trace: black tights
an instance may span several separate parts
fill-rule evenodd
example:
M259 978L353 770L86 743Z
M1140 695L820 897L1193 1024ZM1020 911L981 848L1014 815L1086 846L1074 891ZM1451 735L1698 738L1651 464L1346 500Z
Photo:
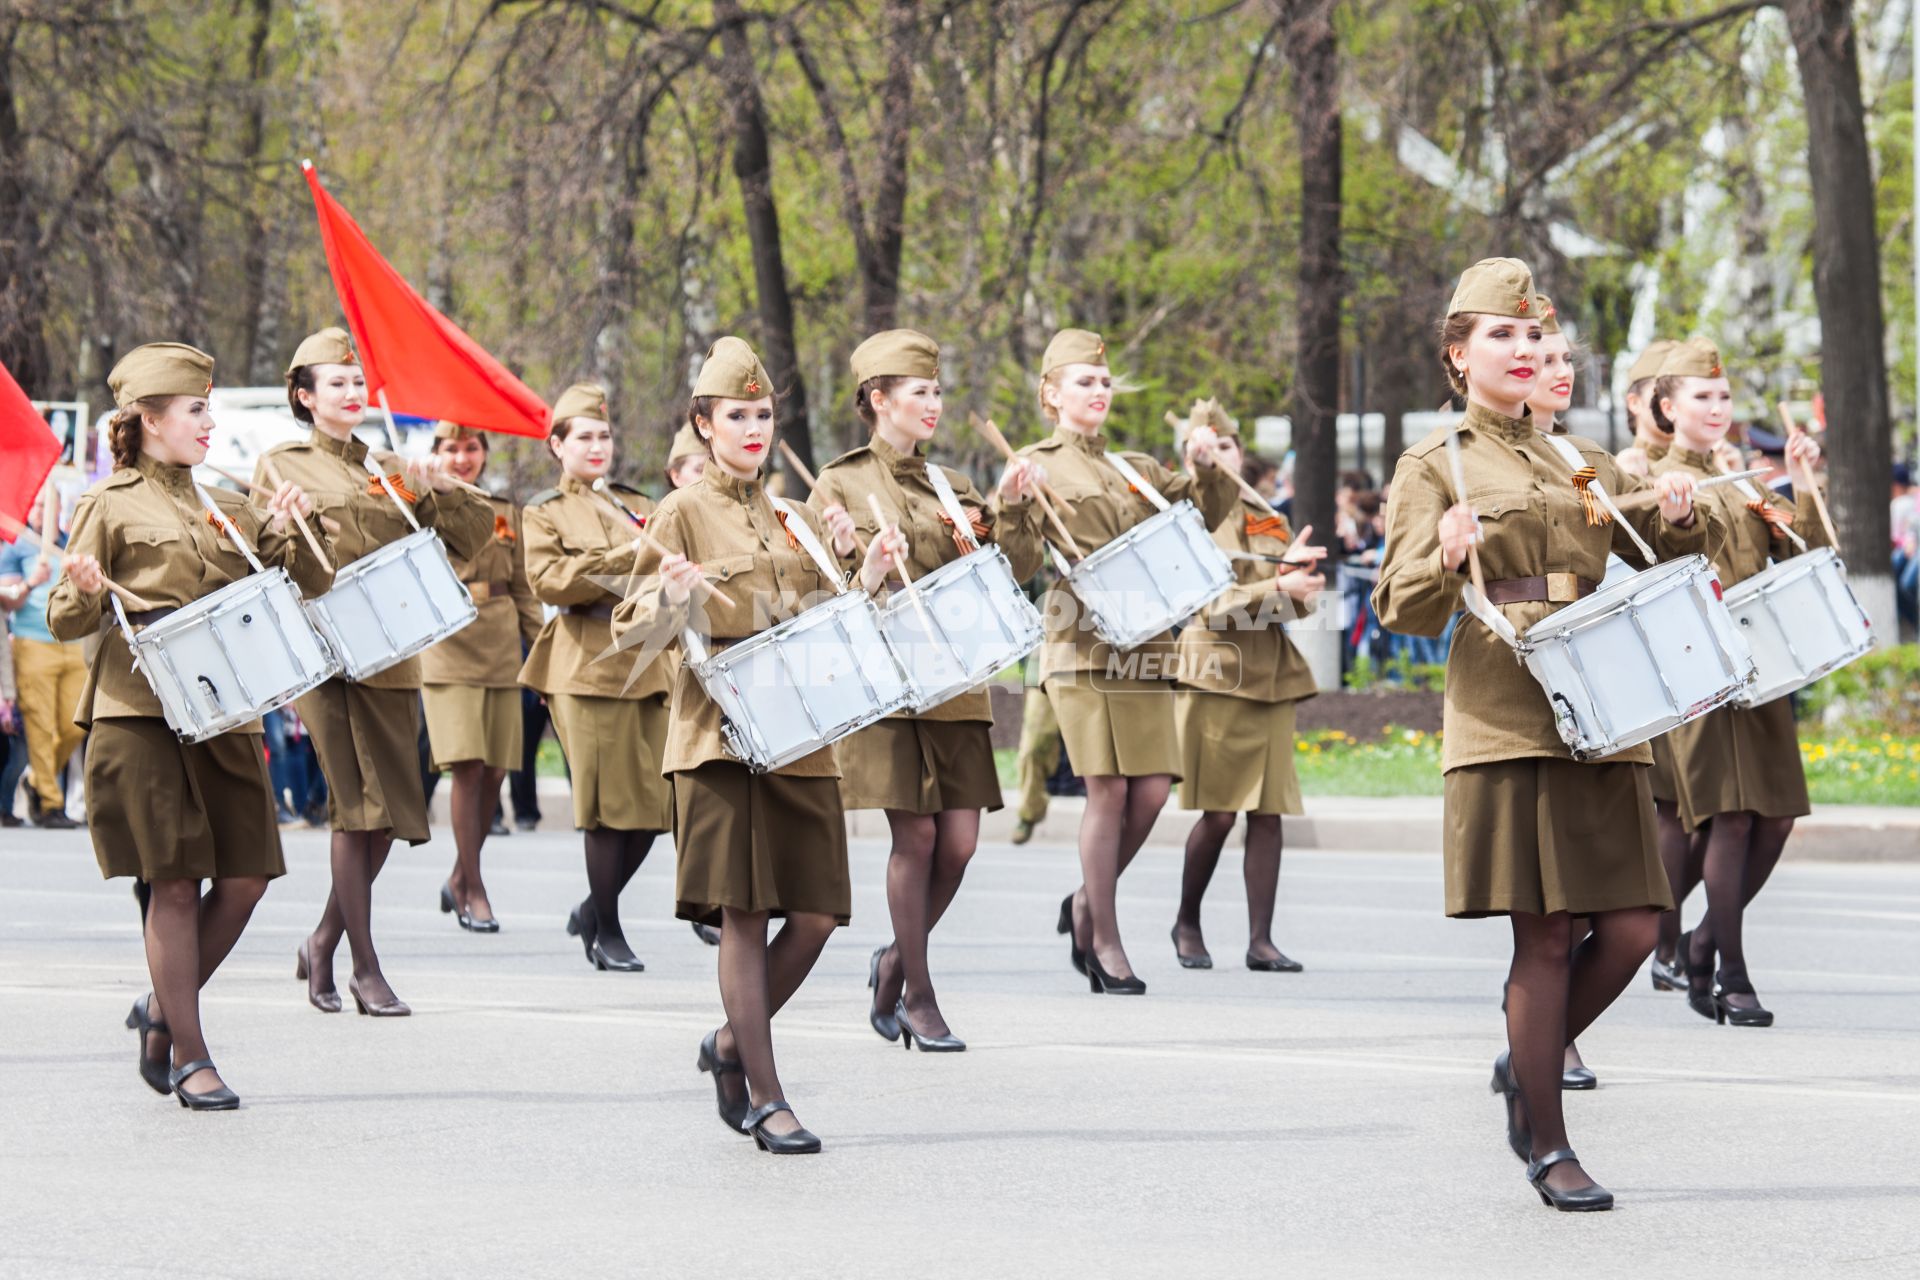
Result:
M1796 820L1761 816L1747 811L1715 815L1706 829L1704 878L1707 894L1707 915L1690 937L1689 984L1703 991L1713 980L1714 956L1719 953L1718 972L1722 985L1730 988L1729 1003L1745 1007L1756 1006L1744 951L1744 912L1775 869Z
M932 983L928 957L929 934L953 901L977 845L981 813L978 809L950 809L928 816L892 810L886 811L893 838L887 869L888 901L895 942L880 967L874 1006L889 1013L898 999L905 1002L914 1029L927 1037L949 1034L950 1028L939 1008Z
M235 945L268 884L266 877L225 877L212 880L203 897L197 879L161 879L152 883L143 937L154 991L147 1008L153 1021L166 1023L171 1036L172 1064L177 1067L209 1055L201 1023L198 994ZM217 1074L202 1070L183 1082L191 1092L200 1093L220 1086ZM153 1059L166 1050L166 1035L155 1031L142 1050Z
M1658 927L1657 912L1644 907L1598 913L1590 917L1591 934L1574 946L1572 918L1564 912L1541 916L1516 912L1510 917L1514 944L1508 991L1507 1024L1512 1070L1532 1133L1532 1152L1536 1157L1569 1145L1562 1108L1561 1077L1565 1050L1619 995L1653 950ZM1561 1189L1577 1188L1591 1182L1576 1164L1557 1165L1548 1175L1549 1184Z
M1655 801L1659 853L1675 905L1673 910L1661 914L1656 954L1669 962L1675 962L1682 915L1686 899L1701 882L1706 844L1704 832L1688 834L1678 814L1677 803L1670 801Z
M658 832L649 830L626 830L598 827L583 831L589 894L586 904L591 913L597 942L614 959L625 960L632 957L632 951L624 936L619 917L619 896L643 863Z
M450 813L457 857L447 884L458 906L479 921L494 919L481 872L481 852L491 828L506 770L489 766L479 759L452 763Z
M769 914L723 907L718 963L720 993L727 1020L715 1042L720 1058L742 1063L749 1102L756 1106L786 1098L773 1055L771 1021L809 974L837 923L832 916L815 913L791 913L770 943L768 939ZM765 1122L768 1132L787 1133L799 1127L798 1119L787 1113L778 1113ZM724 1084L738 1079L730 1074L722 1077Z
M349 942L354 982L369 1005L387 1003L397 998L384 976L371 934L371 890L387 859L393 838L390 830L332 832L330 853L332 884L322 916L310 939L309 951L314 967L313 988L320 991L333 991L332 965L334 953L343 934Z
M1172 779L1169 774L1134 777L1107 775L1086 777L1087 801L1079 834L1079 850L1084 882L1073 898L1073 931L1076 945L1093 954L1104 971L1117 979L1134 976L1119 934L1116 905L1117 881L1143 845L1168 797Z
M1248 814L1244 846L1243 872L1249 919L1249 955L1262 959L1275 959L1280 953L1271 936L1282 857L1282 820L1278 814ZM1202 901L1237 816L1231 812L1206 811L1200 815L1186 842L1180 906L1176 919L1176 949L1189 956L1206 954L1201 925Z

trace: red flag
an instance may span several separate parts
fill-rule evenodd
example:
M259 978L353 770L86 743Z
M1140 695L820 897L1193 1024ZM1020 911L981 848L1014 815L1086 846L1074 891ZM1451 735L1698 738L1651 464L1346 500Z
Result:
M13 542L13 527L26 524L28 513L61 451L61 443L6 368L0 365L0 517L0 541Z
M547 435L549 411L542 399L424 299L372 245L356 222L322 187L310 161L303 161L303 170L315 201L324 249L348 325L357 341L371 397L385 389L392 411L431 418L442 418L475 428L539 438Z

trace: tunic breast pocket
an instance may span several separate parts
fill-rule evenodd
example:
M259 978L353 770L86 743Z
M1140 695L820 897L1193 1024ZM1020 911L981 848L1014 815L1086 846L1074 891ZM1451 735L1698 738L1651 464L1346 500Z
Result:
M154 525L128 525L121 529L122 552L108 571L111 575L122 579L129 585L139 581L151 582L177 563L188 549L185 533L177 527Z
M1474 493L1470 503L1481 521L1482 533L1481 555L1489 577L1510 577L1529 576L1539 573L1551 555L1544 522L1534 508L1532 492L1523 490Z
M705 560L701 566L707 578L717 583L723 583L751 573L757 558L752 552Z

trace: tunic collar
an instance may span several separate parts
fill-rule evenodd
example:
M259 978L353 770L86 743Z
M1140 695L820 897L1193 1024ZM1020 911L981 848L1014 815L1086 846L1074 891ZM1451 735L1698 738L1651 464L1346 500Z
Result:
M918 442L911 453L903 454L888 443L876 430L871 437L869 448L874 456L896 473L919 470L924 467L924 455Z
M703 471L700 483L716 491L728 499L744 502L758 495L763 490L763 483L759 477L749 480L740 480L729 474L717 464L712 464Z
M584 494L591 495L594 491L591 483L579 479L573 476L563 475L557 487L561 492L571 494Z
M198 496L195 491L190 467L162 462L143 454L136 459L135 467L146 479L170 495L184 499L194 506L198 506Z
M1527 412L1517 418L1512 418L1470 400L1461 427L1474 430L1516 445L1532 439L1537 433L1533 418Z
M345 440L339 440L315 426L310 433L309 442L319 448L356 466L362 463L368 452L367 444L353 435Z
M1680 465L1711 474L1718 469L1710 455L1673 445L1669 447L1665 456Z
M1081 452L1096 457L1103 457L1108 450L1108 443L1103 433L1097 433L1090 436L1063 426L1055 426L1054 439L1062 441Z

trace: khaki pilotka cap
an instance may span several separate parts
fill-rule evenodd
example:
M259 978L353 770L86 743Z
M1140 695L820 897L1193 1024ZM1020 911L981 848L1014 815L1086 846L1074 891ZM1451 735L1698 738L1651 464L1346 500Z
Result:
M1209 426L1221 437L1239 437L1238 423L1230 418L1224 408L1216 398L1202 400L1196 400L1189 416L1189 428L1202 425Z
M433 432L433 440L455 440L484 439L483 432L446 420L436 422Z
M1561 334L1562 330L1557 317L1557 309L1547 294L1535 292L1534 297L1534 305L1533 316L1540 322L1543 335Z
M1103 366L1108 365L1106 344L1099 334L1080 329L1065 329L1057 333L1048 344L1042 359L1041 376L1045 377L1059 368L1072 364L1085 364Z
M939 346L931 337L912 329L894 329L875 334L856 347L849 358L855 385L861 385L875 378L891 376L937 380L939 376Z
M755 351L743 340L730 335L719 339L710 347L698 373L692 393L694 398L713 397L741 400L756 400L773 394L771 380Z
M123 409L140 399L165 396L206 396L211 392L214 360L211 355L185 344L165 342L142 345L125 354L110 371L107 381L117 408Z
M1716 344L1709 339L1697 336L1675 344L1662 360L1656 377L1692 377L1715 378L1726 376Z
M1634 361L1628 372L1627 378L1629 386L1658 376L1662 362L1678 343L1674 340L1660 339L1649 344Z
M610 423L607 407L607 393L604 387L593 383L577 383L568 387L557 399L552 409L549 422L550 432L575 417L586 417Z
M356 365L360 362L353 348L349 334L343 329L336 326L323 329L308 336L298 345L285 374L289 383L298 369L311 365L328 364Z
M1482 260L1462 273L1447 310L1447 316L1471 313L1530 319L1538 319L1532 275L1526 263L1514 258L1491 258Z
M670 468L682 461L689 458L708 455L708 450L705 443L691 424L684 424L673 437L666 464Z

